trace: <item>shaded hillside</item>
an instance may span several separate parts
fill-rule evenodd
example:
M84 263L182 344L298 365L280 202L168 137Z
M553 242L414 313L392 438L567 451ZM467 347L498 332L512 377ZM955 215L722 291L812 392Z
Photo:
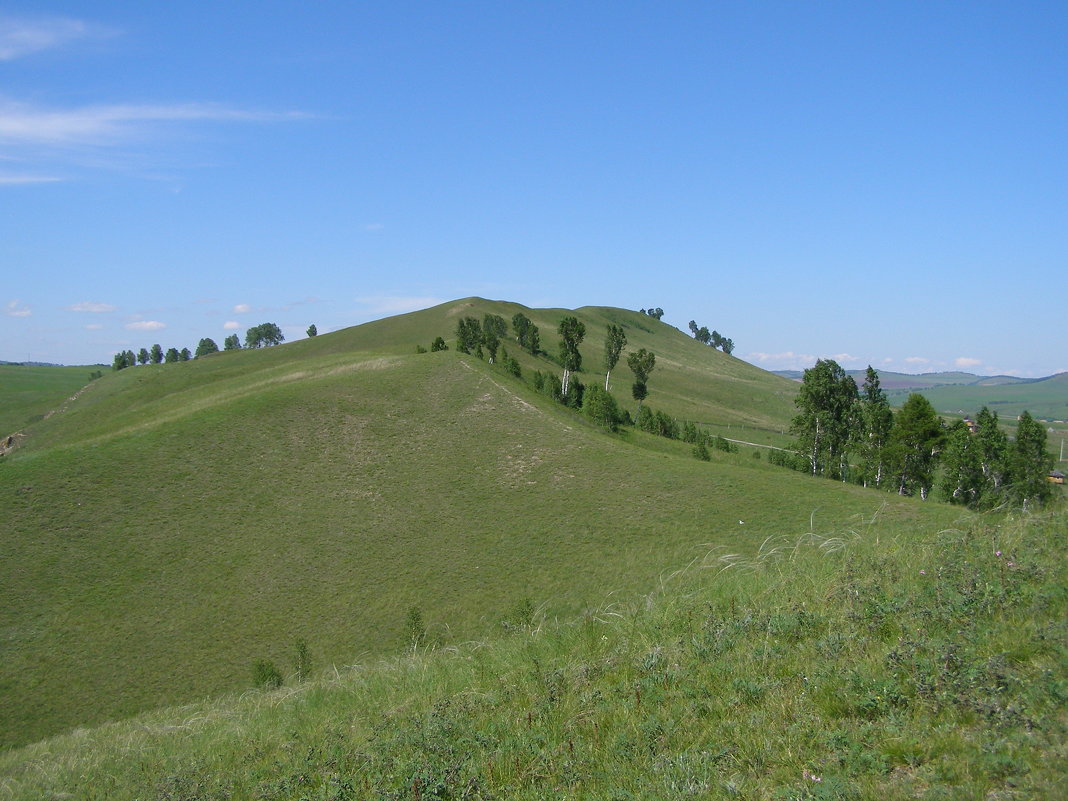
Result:
M88 383L92 372L105 369L100 366L88 366L66 367L47 365L0 364L0 438L15 434L27 426L40 420L46 415L60 408L76 393Z
M433 636L449 642L483 635L527 599L562 617L649 589L661 575L718 546L756 547L765 537L839 524L853 515L948 521L956 511L810 479L743 456L719 453L711 464L692 460L688 446L636 433L608 436L493 365L452 351L416 355L410 338L428 342L440 327L483 302L470 301L266 350L223 354L187 363L134 368L107 375L66 412L34 425L24 446L0 463L0 514L6 526L0 545L0 621L5 657L0 666L0 742L23 743L63 729L247 686L253 661L267 657L286 667L295 642L304 638L321 662L343 665L402 649L406 612L420 606ZM759 407L760 373L649 319L646 331L634 325L634 340L663 353L661 406L726 414L734 386L742 407ZM581 311L593 324L607 312Z

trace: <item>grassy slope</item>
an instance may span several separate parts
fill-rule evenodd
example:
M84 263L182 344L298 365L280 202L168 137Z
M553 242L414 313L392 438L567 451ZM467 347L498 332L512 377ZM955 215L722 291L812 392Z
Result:
M89 373L102 369L98 366L79 366L75 367L0 365L0 437L6 437L41 419L47 414L63 406L68 399L89 382Z
M943 531L881 518L826 537L778 538L746 560L721 554L668 581L661 593L562 625L546 621L477 643L360 666L304 684L162 711L0 754L0 795L14 799L253 798L494 798L657 799L678 797L788 799L1061 799L1065 787L1068 733L1064 702L1068 679L1065 510L1023 519L966 517Z
M267 656L286 668L295 640L303 637L325 663L346 664L401 648L406 609L420 604L433 633L448 642L482 635L525 598L564 618L617 597L631 597L714 545L751 549L767 536L808 530L812 512L820 526L876 511L899 520L948 520L957 512L806 478L741 456L719 454L710 465L693 461L684 446L635 433L611 438L477 358L452 353L414 355L414 344L454 330L456 313L509 312L508 305L471 300L265 351L224 354L186 364L139 367L106 376L66 412L35 425L24 447L1 463L0 514L7 524L0 545L0 742L21 744L64 729L246 686L253 660ZM632 322L631 342L660 352L650 402L698 420L723 415L773 425L782 420L781 381L696 343L665 325L625 312L584 309L592 362L600 346L596 329L610 314ZM555 312L532 312L549 347ZM730 411L731 396L744 399L742 411ZM624 367L616 386L631 381Z

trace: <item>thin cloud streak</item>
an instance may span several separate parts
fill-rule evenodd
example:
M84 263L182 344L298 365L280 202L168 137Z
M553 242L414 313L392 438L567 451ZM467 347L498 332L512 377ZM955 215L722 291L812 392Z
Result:
M59 182L65 180L55 176L31 175L0 175L0 185L9 186L28 185Z
M67 311L87 313L108 313L116 311L117 307L111 304L95 302L85 301L66 307Z
M85 146L108 147L146 134L153 123L218 122L271 122L309 118L307 114L300 112L269 112L245 110L207 103L191 103L171 105L147 105L125 104L88 106L71 109L46 109L12 101L0 102L0 144L38 146Z

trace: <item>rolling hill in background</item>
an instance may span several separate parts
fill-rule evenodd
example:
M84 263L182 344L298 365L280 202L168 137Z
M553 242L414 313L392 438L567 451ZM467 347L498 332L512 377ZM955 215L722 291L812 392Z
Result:
M711 464L692 459L689 446L632 431L610 436L493 364L457 352L415 353L439 334L450 341L460 316L525 312L541 329L543 348L555 350L558 319L573 313L587 324L582 381L603 382L599 364L607 324L624 325L631 350L644 346L658 354L647 403L683 420L775 432L787 427L796 385L705 346L646 315L612 308L536 309L473 298L281 346L106 373L60 413L29 424L18 448L0 461L0 637L0 743L18 745L70 729L248 687L254 661L269 658L285 668L297 640L305 640L320 665L348 665L399 652L405 645L405 616L420 607L432 638L444 644L485 637L521 606L532 603L550 618L568 619L650 591L662 577L719 548L754 553L768 537L840 530L870 516L941 527L959 511L816 480L768 464L750 451L715 454ZM526 376L558 366L509 346ZM613 374L613 392L627 408L632 375L623 364Z
M982 376L961 372L940 372L915 375L880 371L880 382L891 403L896 406L902 405L910 394L915 392L928 398L939 413L957 416L974 415L985 405L1004 419L1014 419L1025 410L1037 418L1052 421L1068 421L1068 373L1060 373L1042 378L1032 379L1009 376ZM801 381L803 371L775 371L775 374L793 381ZM847 370L861 386L865 376L865 370Z

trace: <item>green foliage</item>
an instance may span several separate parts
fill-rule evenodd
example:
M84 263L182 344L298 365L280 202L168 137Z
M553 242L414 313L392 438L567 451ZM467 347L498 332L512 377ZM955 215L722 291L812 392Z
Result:
M282 675L272 661L264 659L260 659L255 662L253 666L253 682L255 686L270 690L280 688L283 683L283 679Z
M536 357L540 351L540 337L538 327L524 314L520 312L515 314L512 318L512 326L517 343L524 349Z
M195 357L200 358L207 355L218 352L219 348L213 339L209 338L202 338L199 342L195 352Z
M437 336L433 341L430 348L431 352L436 352L448 350L448 347L443 337Z
M584 414L596 424L613 432L617 431L621 418L619 408L614 396L597 385L591 385L585 388L582 407Z
M648 379L655 366L656 359L655 354L642 348L637 351L630 353L627 360L628 365L635 377L636 382L645 385L648 381Z
M693 453L694 457L703 461L710 461L711 457L704 440L702 439L694 444Z
M813 368L805 370L802 383L795 402L799 412L792 422L791 430L798 438L799 450L807 455L812 475L827 474L845 479L848 469L848 453L858 421L858 391L854 380L834 360L818 360Z
M228 335L224 340L224 351L238 350L241 349L241 345L240 340L237 334Z
M582 358L580 346L585 336L586 330L585 325L575 317L570 316L562 319L558 327L558 332L561 338L559 345L560 362L563 366L562 387L563 394L567 398L571 373L581 370Z
M480 348L483 342L482 330L478 320L473 317L468 316L460 319L457 324L456 335L456 350L462 353L469 354Z
M405 620L405 642L411 649L416 649L426 641L427 631L421 610L418 606L411 606L408 611Z
M881 487L886 474L887 466L886 461L890 435L893 424L893 414L881 385L878 373L869 365L867 369L860 402L860 421L863 427L859 439L860 458L862 462L861 471L861 479L865 486Z
M150 359L153 364L162 364L164 357L163 348L157 343L152 346L150 352Z
M138 354L138 363L142 365L147 364L150 360L150 354L146 348L141 348Z
M627 342L625 333L622 326L609 323L607 329L604 346L604 363L606 371L605 391L609 390L609 381L611 372L615 367Z
M1052 487L1048 480L1048 476L1053 467L1053 459L1046 449L1046 432L1044 427L1035 421L1026 410L1019 418L1015 437L1009 459L1009 469L1012 479L1009 491L1010 500L1024 509L1034 506L1040 506L1049 500L1052 495Z
M274 323L264 323L250 328L246 331L245 340L245 347L251 349L274 346L279 344L285 341L285 337L278 325Z
M318 331L315 324L311 324L306 331L306 335L310 338L318 335Z
M191 351L187 348L183 348L179 353L179 361L189 361L192 359L192 355Z
M174 363L180 361L180 355L177 349L171 346L166 352L165 357L165 363Z
M908 496L917 493L925 499L933 483L937 457L945 436L945 430L930 402L922 395L913 393L896 416L889 440L888 453L889 467L899 494Z

